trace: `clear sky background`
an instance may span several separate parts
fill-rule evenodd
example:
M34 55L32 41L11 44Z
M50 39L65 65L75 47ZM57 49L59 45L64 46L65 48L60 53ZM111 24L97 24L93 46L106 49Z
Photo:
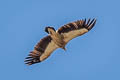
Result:
M120 0L1 0L0 3L0 80L120 80L120 24ZM66 47L67 51L66 52L61 49L57 49L48 59L41 63L30 66L25 65L24 62L25 56L26 58L29 53L29 52L33 50L34 46L40 39L47 35L47 33L43 31L46 26L52 26L56 29L65 24L73 21L81 19L85 19L86 18L96 18L97 22L95 26L91 31L80 37L78 37L69 42Z

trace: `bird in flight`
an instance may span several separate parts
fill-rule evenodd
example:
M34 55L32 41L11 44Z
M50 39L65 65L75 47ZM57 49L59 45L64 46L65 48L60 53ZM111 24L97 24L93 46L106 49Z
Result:
M41 62L43 61L51 55L53 51L57 49L58 48L63 48L61 49L66 50L65 46L68 42L74 38L82 35L86 33L92 29L96 22L96 19L87 19L89 20L83 19L85 20L78 20L74 22L69 23L65 25L64 25L57 30L56 30L52 27L49 26L45 28L45 32L49 33L48 34L48 35L40 40L34 48L34 50L29 53L31 54L27 55L29 56L25 58L25 64L31 65L37 63Z

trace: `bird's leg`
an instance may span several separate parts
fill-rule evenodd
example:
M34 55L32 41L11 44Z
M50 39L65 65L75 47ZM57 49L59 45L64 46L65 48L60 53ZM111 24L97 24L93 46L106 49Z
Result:
M65 51L66 51L65 45L64 47L61 48Z

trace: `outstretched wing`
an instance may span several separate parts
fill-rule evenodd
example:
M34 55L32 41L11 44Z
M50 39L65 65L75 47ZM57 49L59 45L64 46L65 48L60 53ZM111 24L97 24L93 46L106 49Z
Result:
M96 22L96 19L90 20L89 18L87 22L86 20L87 19L83 20L80 20L73 22L67 24L58 29L58 31L57 32L62 35L63 35L64 39L64 42L67 43L74 38L78 36L80 36L84 34L90 30L92 29Z
M27 56L29 57L26 57L25 62L26 64L30 65L41 62L42 61L49 57L52 52L59 47L57 47L57 46L53 41L50 35L48 36L47 36L40 40L39 44L38 42L37 44L34 48L34 50L30 52L31 53Z

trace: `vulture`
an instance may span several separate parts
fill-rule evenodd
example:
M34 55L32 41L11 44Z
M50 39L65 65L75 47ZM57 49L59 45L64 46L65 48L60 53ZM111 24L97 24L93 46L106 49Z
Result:
M25 64L30 65L41 62L43 61L51 55L53 51L57 49L58 48L63 48L61 49L66 50L65 46L68 42L74 38L82 35L86 33L91 30L94 26L96 22L96 21L95 17L94 19L90 20L92 19L85 20L87 19L83 19L79 20L66 24L62 26L57 30L56 30L52 27L49 26L45 28L45 32L49 33L48 34L48 35L40 40L34 48L34 50L29 53L28 57L25 58Z

